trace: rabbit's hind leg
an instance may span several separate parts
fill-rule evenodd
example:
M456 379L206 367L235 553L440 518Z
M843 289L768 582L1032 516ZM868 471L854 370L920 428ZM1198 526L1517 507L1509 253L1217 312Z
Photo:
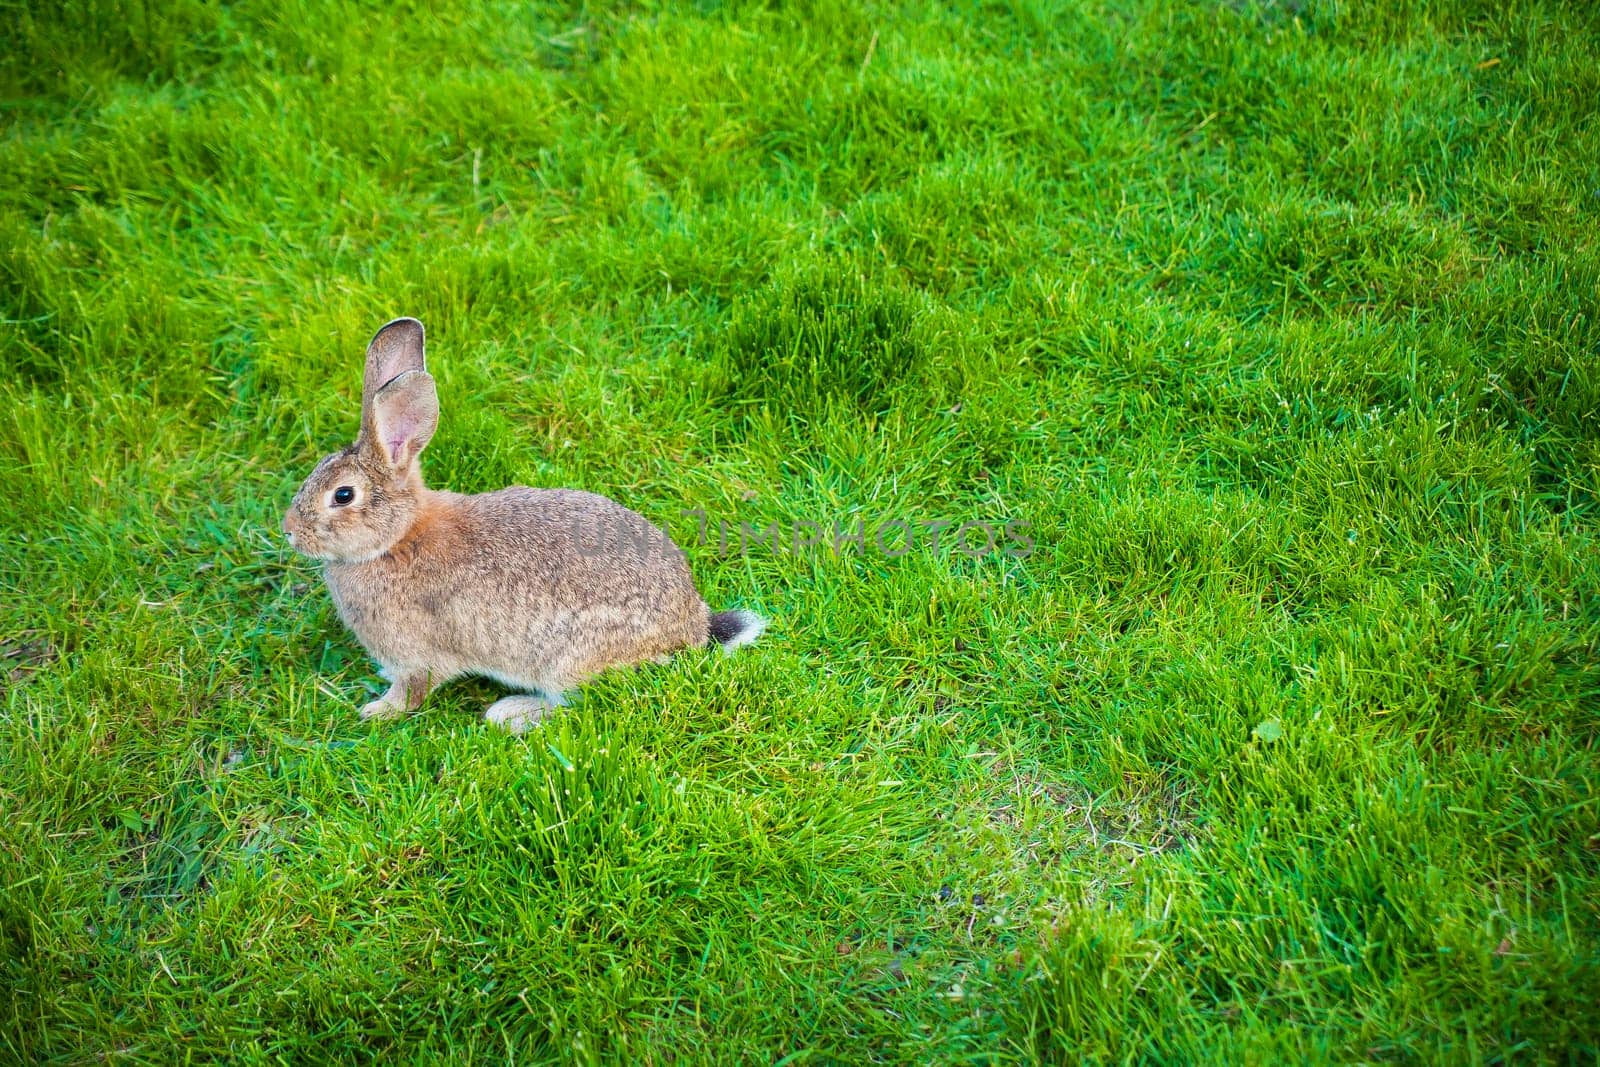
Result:
M553 700L541 695L519 694L502 698L490 706L485 713L485 720L516 734L520 734L538 725L549 712L565 702L557 695Z

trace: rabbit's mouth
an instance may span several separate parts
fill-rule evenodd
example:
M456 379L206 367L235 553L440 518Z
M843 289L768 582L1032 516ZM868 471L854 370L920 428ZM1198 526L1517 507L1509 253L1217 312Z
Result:
M384 554L385 548L358 550L338 543L337 538L331 545L322 542L305 529L285 531L287 542L292 550L304 558L321 563L335 565L348 565L366 563Z
M290 547L298 554L308 559L323 562L330 561L336 559L336 553L327 551L321 546L301 535L290 534L288 538Z
M333 552L321 550L315 550L304 547L298 547L294 549L301 557L314 562L325 564L339 564L353 562Z
M283 526L283 533L290 548L297 553L305 557L318 560L327 558L314 538L309 536L305 529L296 525L292 525L286 520Z

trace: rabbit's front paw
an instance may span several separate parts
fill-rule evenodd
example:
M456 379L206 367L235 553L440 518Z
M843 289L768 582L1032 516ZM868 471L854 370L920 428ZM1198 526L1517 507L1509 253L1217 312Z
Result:
M361 710L360 715L363 720L382 720L398 718L405 712L405 706L391 702L385 697L368 702Z
M383 676L392 680L390 688L380 697L366 704L361 711L362 720L382 720L398 718L420 707L431 687L430 677L427 673L405 669L384 667L382 671Z

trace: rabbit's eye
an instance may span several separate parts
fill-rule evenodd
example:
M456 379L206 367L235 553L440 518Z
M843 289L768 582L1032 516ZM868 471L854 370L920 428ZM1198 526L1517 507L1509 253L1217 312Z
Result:
M334 491L332 499L335 505L342 506L350 504L354 499L356 494L354 488L349 486L341 486Z

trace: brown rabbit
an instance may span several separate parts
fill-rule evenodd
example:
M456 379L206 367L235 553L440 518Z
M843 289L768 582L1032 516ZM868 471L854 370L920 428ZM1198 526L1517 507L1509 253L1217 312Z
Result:
M682 552L648 520L604 497L581 491L516 486L474 496L431 490L423 484L418 457L438 426L438 400L434 381L424 368L424 326L414 318L399 318L379 329L367 349L359 436L353 445L322 460L298 491L281 525L295 551L324 562L325 579L340 617L380 665L390 690L361 709L363 718L392 717L418 708L432 687L462 675L482 675L533 695L506 696L488 708L485 718L517 733L537 724L567 689L605 669L664 658L678 649L715 642L727 652L756 639L766 624L748 611L710 612L695 587Z

